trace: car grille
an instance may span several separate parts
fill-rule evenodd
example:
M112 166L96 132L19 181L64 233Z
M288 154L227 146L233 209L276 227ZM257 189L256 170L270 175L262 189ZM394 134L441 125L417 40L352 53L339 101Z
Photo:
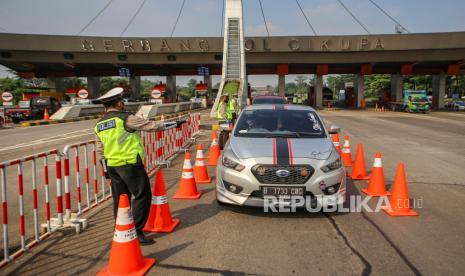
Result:
M312 176L314 172L314 168L310 166L306 165L283 166L267 165L262 165L258 164L252 168L252 172L256 178L260 183L267 184L303 184ZM285 170L289 171L289 175L285 177L280 177L275 173L279 170ZM302 172L306 170L307 174L302 175ZM263 172L260 174L257 172L259 171Z

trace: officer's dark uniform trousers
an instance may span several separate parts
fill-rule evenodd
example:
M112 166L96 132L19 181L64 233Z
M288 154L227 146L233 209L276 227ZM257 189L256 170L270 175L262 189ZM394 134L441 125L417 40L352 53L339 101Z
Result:
M141 234L149 215L151 200L150 182L144 168L143 163L140 157L138 157L137 163L113 167L108 166L108 172L111 179L111 184L113 200L114 214L116 219L118 208L119 198L121 194L126 194L131 198L131 194L135 197L132 201L132 210L135 221L136 232Z

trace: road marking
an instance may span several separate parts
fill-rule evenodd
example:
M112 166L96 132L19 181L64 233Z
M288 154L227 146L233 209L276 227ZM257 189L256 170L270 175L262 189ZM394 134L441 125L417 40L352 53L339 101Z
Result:
M80 130L54 136L40 139L38 140L26 143L19 144L6 147L0 149L0 152L15 149L27 147L34 146L47 143L70 139L73 138L85 136L93 134L91 130L93 129L86 129L84 130ZM69 136L69 134L79 133L80 132L86 132L88 133L83 133Z

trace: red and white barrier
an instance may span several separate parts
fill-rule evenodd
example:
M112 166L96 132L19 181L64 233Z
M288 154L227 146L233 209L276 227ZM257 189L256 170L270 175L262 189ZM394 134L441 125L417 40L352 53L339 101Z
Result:
M1 185L3 245L4 259L0 263L0 267L24 253L25 251L34 246L40 241L44 239L57 229L51 226L51 212L48 162L51 157L55 157L55 175L57 191L56 210L58 220L62 214L61 189L61 159L58 150L54 149L49 151L21 158L0 163ZM12 185L8 185L9 181L8 174L14 174L16 171L16 181L12 180L11 182L17 182L18 210L16 218L19 222L19 231L16 230L16 225L10 229L9 224L8 195L15 192ZM44 209L39 208L38 187L41 183L43 185L44 195ZM24 165L31 165L30 177L25 178L24 173ZM41 235L39 221L42 216L47 222L42 226L44 230ZM11 255L10 253L10 247L16 247L17 244L21 247ZM31 202L32 197L32 209L25 209L25 202ZM25 184L30 185L31 193L30 197L24 193L25 189L30 190ZM41 172L43 181L39 184L37 172ZM26 221L25 216L31 216L32 212L32 222ZM29 224L33 229L30 233L26 231ZM41 170L37 167L41 160L43 165ZM11 234L18 233L16 237ZM10 214L15 212L10 209ZM10 203L17 203L12 201Z
M157 132L141 132L141 137L144 144L145 152L144 165L147 171L150 172L162 165L169 166L172 158L179 152L189 145L193 137L199 133L200 129L200 114L190 114L188 115L178 117L179 121L185 119L186 123L174 128Z
M75 222L85 222L78 217L83 213L96 206L101 202L110 198L111 196L109 185L104 176L103 168L99 162L97 162L96 145L94 140L86 142L65 146L63 152L65 199L66 210L65 215L65 219ZM74 184L76 188L75 193L76 207L74 208L77 212L72 214L72 199L70 185L71 180L70 175L71 168L70 163L70 158L74 160L75 179ZM84 173L85 179L83 184L81 179L82 172L80 166L82 158L84 159ZM86 203L82 203L82 183L84 187ZM100 176L100 182L101 192L99 189L99 176ZM100 175L98 176L96 171L100 171Z
M58 229L73 227L78 233L81 228L86 228L88 222L80 216L111 197L111 187L109 181L105 180L103 169L97 158L95 140L89 142L67 145L64 149L62 154L56 149L17 159L0 163L0 171L2 210L3 248L4 258L0 264L0 268L19 256ZM200 130L200 114L191 114L184 117L187 121L179 127L157 132L141 132L146 154L144 161L145 169L150 172L162 165L168 166L176 154L186 149ZM12 224L8 215L14 214L13 219L19 223ZM11 255L10 248L20 248ZM30 164L31 171L23 169ZM43 188L43 196L37 192ZM56 213L56 217L52 217L52 212ZM42 225L39 221L45 221ZM40 208L41 203L44 207Z

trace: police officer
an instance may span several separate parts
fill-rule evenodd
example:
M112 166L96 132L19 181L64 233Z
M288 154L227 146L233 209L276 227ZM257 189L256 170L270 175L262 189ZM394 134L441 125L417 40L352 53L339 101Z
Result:
M138 131L160 131L166 129L167 124L160 122L150 121L134 115L128 112L124 112L124 104L122 94L124 89L119 87L112 89L98 99L102 102L105 108L105 114L97 123L95 127L97 151L104 159L100 160L106 169L106 177L111 179L114 212L115 220L117 215L119 196L126 193L129 197L134 196L131 204L138 238L141 245L153 244L155 240L145 237L142 230L148 218L151 202L151 195L149 179L143 165L144 152L144 148ZM170 127L176 126L177 122L171 123Z

